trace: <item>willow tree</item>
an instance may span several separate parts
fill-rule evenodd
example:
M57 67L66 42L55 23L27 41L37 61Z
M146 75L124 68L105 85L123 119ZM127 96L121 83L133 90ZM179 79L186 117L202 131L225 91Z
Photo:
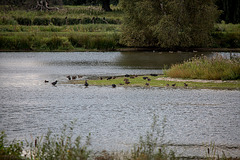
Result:
M167 48L182 47L199 47L206 46L210 43L211 39L210 34L214 27L214 23L219 15L217 8L212 0L204 1L206 0L130 0L122 0L121 4L125 14L123 25L123 32L121 40L122 43L129 46L142 46L146 47L151 46Z

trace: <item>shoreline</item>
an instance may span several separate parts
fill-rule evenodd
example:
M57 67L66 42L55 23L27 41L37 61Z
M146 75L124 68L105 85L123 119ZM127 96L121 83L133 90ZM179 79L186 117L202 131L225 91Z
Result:
M240 52L240 48L187 48L177 49L173 49L155 48L142 47L130 48L125 47L127 48L122 47L124 48L118 48L111 50L92 49L84 49L84 48L69 50L50 50L52 51L46 50L8 50L0 49L0 52L151 52L167 52L171 53L178 52L178 53L185 52Z

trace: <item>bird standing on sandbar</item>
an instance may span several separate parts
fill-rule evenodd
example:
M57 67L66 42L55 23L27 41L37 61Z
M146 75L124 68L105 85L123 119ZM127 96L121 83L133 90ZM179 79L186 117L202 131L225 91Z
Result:
M54 82L52 82L52 85L55 86L56 86L56 85L58 81L57 80Z
M89 85L86 79L84 84L86 88L87 87L89 86Z

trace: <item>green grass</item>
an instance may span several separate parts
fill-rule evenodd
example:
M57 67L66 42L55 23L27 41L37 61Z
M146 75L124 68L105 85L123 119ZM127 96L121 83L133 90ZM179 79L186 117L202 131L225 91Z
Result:
M76 32L78 33L72 32L62 32L58 33L50 32L38 32L34 33L28 32L19 32L9 33L5 32L5 33L0 34L0 46L1 50L13 50L18 51L22 50L33 51L62 51L95 50L113 50L119 47L118 40L119 42L119 34L112 32Z
M186 78L197 79L218 80L235 80L240 79L240 58L238 57L230 59L227 59L219 55L218 56L211 58L203 57L196 57L184 62L184 63L180 64L176 64L172 66L171 67L167 72L166 70L166 76L168 76L174 78Z

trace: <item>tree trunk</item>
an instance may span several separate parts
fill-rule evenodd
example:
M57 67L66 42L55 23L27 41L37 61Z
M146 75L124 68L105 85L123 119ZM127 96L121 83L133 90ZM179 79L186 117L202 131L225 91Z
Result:
M107 11L112 11L112 9L110 7L110 0L101 0L102 2L102 8L103 10L109 12Z

